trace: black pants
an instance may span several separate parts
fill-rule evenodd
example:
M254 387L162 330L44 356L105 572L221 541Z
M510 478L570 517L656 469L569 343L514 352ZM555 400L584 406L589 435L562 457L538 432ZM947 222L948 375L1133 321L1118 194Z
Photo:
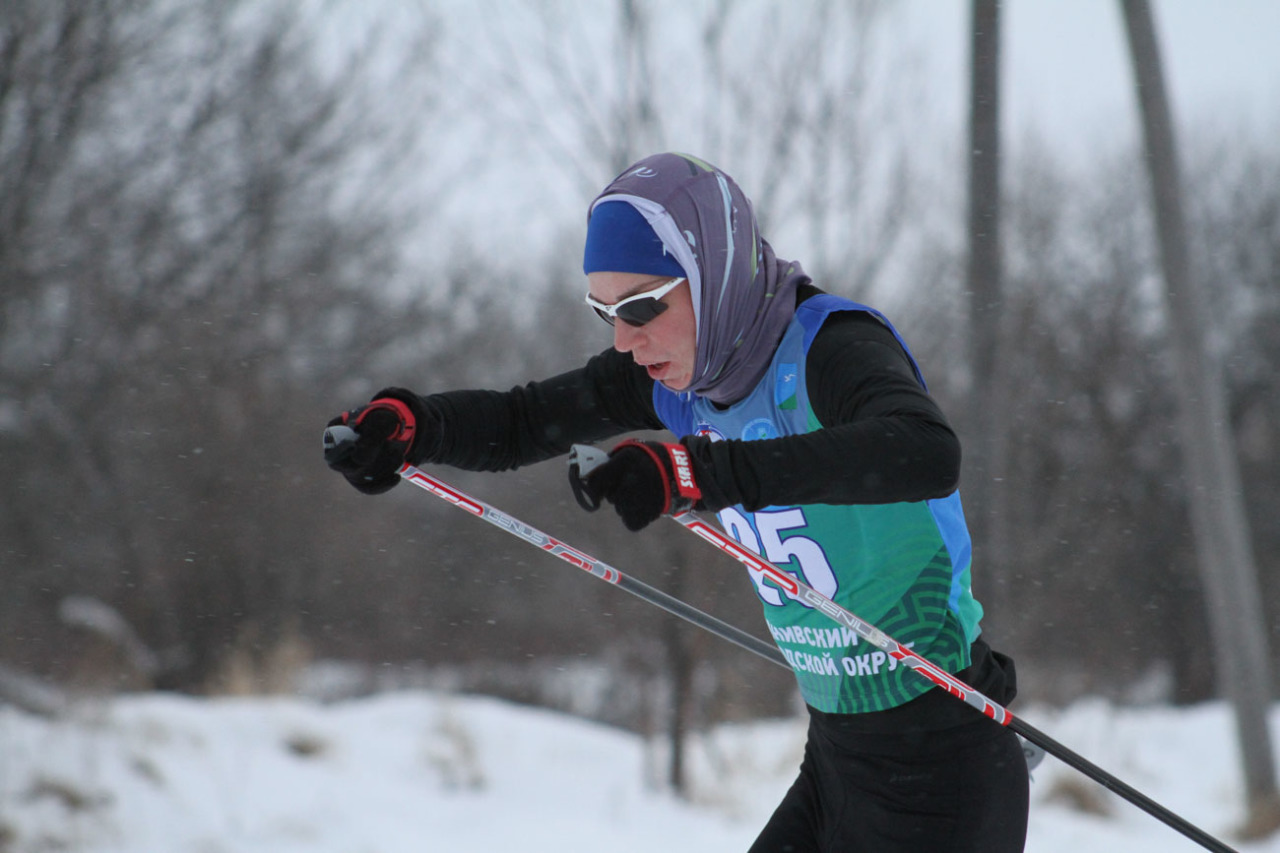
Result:
M807 743L799 776L751 848L751 853L1018 853L1024 850L1030 785L1024 755L1016 735L936 688L898 709L866 715L833 715L811 709ZM958 676L996 701L1007 703L1015 692L1012 662L979 642L974 645L974 665Z

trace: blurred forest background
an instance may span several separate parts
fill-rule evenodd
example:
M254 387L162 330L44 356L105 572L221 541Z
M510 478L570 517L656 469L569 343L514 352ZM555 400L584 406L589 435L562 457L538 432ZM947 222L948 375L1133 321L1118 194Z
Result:
M880 306L903 331L964 441L970 441L962 137L937 145L920 131L929 111L915 58L896 41L887 3L827 3L741 2L494 3L470 9L492 23L463 42L451 22L459 3L398 4L384 15L358 14L351 4L144 0L17 0L0 8L0 646L6 675L95 690L162 688L196 692L292 690L314 661L347 661L345 691L411 683L459 686L564 708L645 731L664 726L676 701L695 724L796 710L790 674L694 630L411 488L363 498L321 464L320 433L328 418L385 386L502 388L571 368L610 344L609 332L581 304L580 250L587 202L624 165L654 150L688 150L721 165L744 186L778 255L799 259L822 288ZM998 342L1010 389L1005 476L997 485L1004 562L988 567L976 542L975 591L987 606L986 636L1017 659L1025 698L1057 702L1092 692L1123 701L1199 701L1215 695L1215 675L1178 454L1172 368L1145 175L1136 138L1066 162L1049 141L1024 138L1004 161L1005 304ZM1272 640L1280 623L1280 189L1280 149L1222 123L1180 124L1189 228L1213 308L1203 321L1223 366ZM437 474L500 508L728 621L764 636L758 601L738 566L671 525L629 535L610 515L586 516L573 504L560 463L502 475Z

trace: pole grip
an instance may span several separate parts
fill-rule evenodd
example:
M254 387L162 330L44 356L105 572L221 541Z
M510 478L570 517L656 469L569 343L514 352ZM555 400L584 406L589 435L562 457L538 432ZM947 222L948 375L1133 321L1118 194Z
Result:
M323 435L323 446L325 462L330 465L340 462L350 454L358 438L358 433L350 427L342 424L336 424L326 428Z
M599 496L593 494L587 484L587 477L594 470L608 461L609 455L603 451L590 445L574 444L571 449L569 460L569 479L572 492L578 505L588 512L594 512L601 507Z

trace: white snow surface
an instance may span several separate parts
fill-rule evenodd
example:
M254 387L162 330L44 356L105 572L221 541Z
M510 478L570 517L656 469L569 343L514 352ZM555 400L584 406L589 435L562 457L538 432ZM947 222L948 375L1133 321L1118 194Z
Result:
M571 717L487 698L410 690L330 704L297 698L204 699L149 693L84 703L57 722L0 706L0 850L11 853L54 850L219 853L394 853L398 851L692 851L744 851L786 789L797 767L805 730L798 719L718 727L692 745L692 801L681 801L659 782L664 764L661 743ZM1025 720L1206 830L1243 851L1280 851L1280 836L1252 844L1231 840L1244 815L1232 716L1223 703L1188 708L1121 709L1100 701L1085 701L1064 710L1027 709ZM1028 852L1111 851L1165 853L1202 848L1050 756L1034 775Z

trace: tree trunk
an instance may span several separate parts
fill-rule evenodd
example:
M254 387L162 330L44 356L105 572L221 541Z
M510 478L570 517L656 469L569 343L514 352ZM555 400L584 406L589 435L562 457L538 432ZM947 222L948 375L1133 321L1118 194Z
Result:
M692 733L693 689L693 675L696 664L696 655L690 647L689 630L672 617L664 632L671 683L671 706L669 710L668 727L671 752L668 767L668 784L679 797L688 800L691 795L686 761L689 737Z
M1270 664L1260 592L1224 388L1216 355L1206 346L1207 300L1190 260L1174 131L1151 10L1147 0L1121 0L1137 88L1168 312L1179 409L1179 425L1193 536L1207 598L1211 637L1219 666L1219 688L1233 704L1244 768L1249 815L1246 832L1257 837L1280 827L1280 799L1277 795L1272 749L1266 717L1271 699Z
M968 475L964 482L976 552L980 554L987 584L979 595L991 606L1008 597L1000 594L1008 566L1002 522L1002 460L1006 454L1007 407L1002 404L1005 385L1000 360L1003 296L1000 225L1000 141L999 134L1000 0L972 0L968 218L967 288L970 301L970 359L972 374L969 420L971 438L965 442ZM1003 608L996 606L991 609L998 616Z

